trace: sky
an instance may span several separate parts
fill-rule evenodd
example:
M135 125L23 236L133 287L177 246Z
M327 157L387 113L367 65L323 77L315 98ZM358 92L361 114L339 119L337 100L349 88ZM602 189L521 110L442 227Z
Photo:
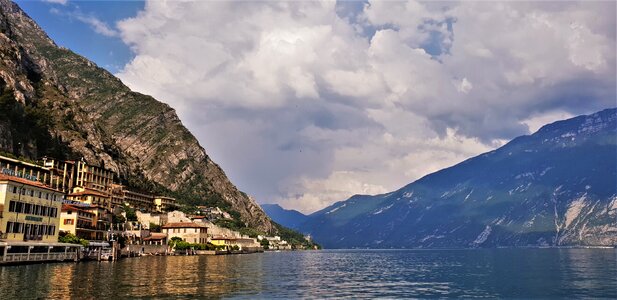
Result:
M240 189L253 196L259 203L276 203L308 214L356 194L378 194L395 190L425 175L500 146L516 136L532 133L543 124L616 106L616 2L542 1L538 2L294 1L285 2L263 1L85 1L57 0L44 2L18 1L19 5L57 42L109 70L135 91L148 94L172 106L209 154Z

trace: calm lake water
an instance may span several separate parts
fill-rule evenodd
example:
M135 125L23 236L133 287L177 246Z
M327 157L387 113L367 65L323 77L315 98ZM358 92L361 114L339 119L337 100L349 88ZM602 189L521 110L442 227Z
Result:
M239 298L318 298L337 297L360 298L459 297L514 297L518 298L557 297L596 297L617 298L617 249L494 249L486 250L339 250L271 253L225 256L142 257L110 262L63 263L0 267L0 299L31 298Z

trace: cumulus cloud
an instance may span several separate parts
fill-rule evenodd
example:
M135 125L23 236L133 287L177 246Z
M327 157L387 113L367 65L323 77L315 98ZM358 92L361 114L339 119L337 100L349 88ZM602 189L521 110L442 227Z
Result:
M152 95L176 108L183 121L240 188L254 195L259 202L278 202L284 206L310 212L358 193L374 194L393 190L424 175L501 145L507 140L561 117L590 112L615 105L615 3L569 2L561 6L550 3L435 3L377 1L368 3L300 2L148 1L144 10L135 17L117 23L118 33L135 53L135 58L117 75L133 89Z

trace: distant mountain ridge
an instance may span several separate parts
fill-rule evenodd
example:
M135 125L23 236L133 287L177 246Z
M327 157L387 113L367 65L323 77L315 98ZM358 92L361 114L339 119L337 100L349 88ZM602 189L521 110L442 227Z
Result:
M453 166L428 175L394 192L374 196L356 195L347 200L336 203L309 216L309 220L300 226L301 231L309 233L324 246L330 248L368 247L375 248L400 248L487 247L512 246L617 245L617 109L612 108L591 115L581 116L547 125L531 135L516 138L499 149L485 153Z
M296 210L288 210L283 208L277 204L262 204L261 207L271 219L277 223L289 228L298 229L300 225L307 221L309 217Z

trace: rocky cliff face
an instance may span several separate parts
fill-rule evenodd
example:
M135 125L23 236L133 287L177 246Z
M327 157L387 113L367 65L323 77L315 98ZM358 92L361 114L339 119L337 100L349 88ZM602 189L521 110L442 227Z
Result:
M84 58L66 49L58 47L16 4L6 0L0 0L0 90L6 98L13 98L17 104L8 103L5 108L21 110L22 115L12 121L0 120L0 150L35 158L48 154L60 153L63 146L73 152L68 155L82 157L92 164L103 165L134 185L147 185L164 187L192 203L208 203L223 206L239 213L241 219L252 227L265 231L273 230L271 221L254 201L235 187L228 179L221 168L211 160L195 138L183 125L172 108L149 96L133 92L110 73ZM30 118L31 110L41 121L31 126L39 129L34 133L16 137L15 127Z
M608 109L591 115L578 117L544 126L533 135L519 137L499 149L478 156L451 167L426 176L394 192L375 196L358 195L317 212L301 227L302 231L310 233L326 247L371 247L376 248L429 247L561 246L568 245L617 245L617 109Z

